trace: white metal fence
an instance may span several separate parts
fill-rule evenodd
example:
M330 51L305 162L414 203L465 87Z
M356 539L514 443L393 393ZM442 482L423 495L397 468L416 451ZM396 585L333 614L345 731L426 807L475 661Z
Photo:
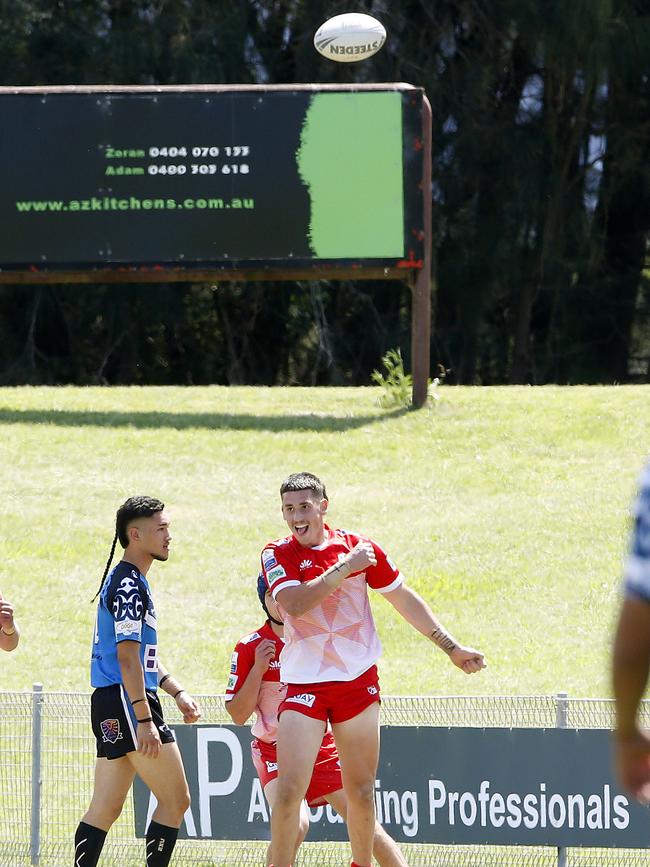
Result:
M0 692L0 867L39 865L43 867L69 867L73 862L73 834L91 798L94 761L94 741L89 722L90 695L73 693L43 693L37 685L31 693ZM382 701L383 725L408 725L533 728L612 728L613 706L610 700L572 699L562 694L549 697L384 697ZM406 844L401 846L410 867L635 867L650 867L650 850L577 849L561 850L548 847L482 847ZM185 840L178 843L172 863L177 867L230 867L264 864L265 842ZM128 799L123 813L108 835L101 864L129 867L144 863L144 843L134 838L133 802ZM333 843L304 843L298 864L313 867L349 865L349 847ZM215 724L231 723L224 709L222 696L200 696L204 722ZM163 696L166 717L170 723L181 722L176 705ZM645 703L643 714L650 724L650 702Z

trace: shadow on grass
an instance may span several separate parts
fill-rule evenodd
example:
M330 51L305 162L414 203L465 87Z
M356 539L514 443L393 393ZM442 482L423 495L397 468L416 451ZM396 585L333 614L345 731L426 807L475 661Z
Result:
M82 427L87 426L113 428L159 429L163 428L179 430L191 429L282 432L296 430L320 432L341 432L392 419L407 413L407 409L395 409L378 415L332 416L323 414L261 415L226 413L129 412L53 410L19 410L0 407L0 425L18 424L51 425L62 427Z

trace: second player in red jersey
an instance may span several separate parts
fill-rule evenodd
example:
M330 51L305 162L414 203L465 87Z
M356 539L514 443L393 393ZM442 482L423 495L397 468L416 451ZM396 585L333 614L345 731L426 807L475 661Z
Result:
M281 615L266 585L264 577L260 574L257 587L259 599L268 619L260 629L243 637L237 644L231 657L229 677L226 692L226 708L236 724L244 724L254 712L256 717L251 730L254 737L251 748L253 762L269 805L274 809L278 771L276 743L278 724L278 712L287 690L286 685L280 682L279 657L284 645ZM294 857L309 828L309 821L305 803L313 807L327 802L345 819L347 812L347 801L343 791L340 764L332 733L329 728L325 733L316 758L311 778L300 812L299 832L295 842ZM380 867L407 867L396 842L375 822L373 844L373 854ZM267 866L270 862L271 846L267 852Z

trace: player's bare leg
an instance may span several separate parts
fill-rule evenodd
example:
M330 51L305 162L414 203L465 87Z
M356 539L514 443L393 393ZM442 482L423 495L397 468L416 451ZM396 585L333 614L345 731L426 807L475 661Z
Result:
M306 802L302 800L300 810L300 817L299 830L291 863L295 863L296 855L299 848L306 836L309 829L309 819ZM277 778L272 780L265 786L264 791L265 796L272 812L275 808L277 789ZM266 862L267 867L273 863L272 858L272 843L270 843L267 849Z
M379 822L375 821L373 844L373 856L379 867L409 867L397 843L384 829ZM347 822L347 800L344 790L340 790L324 795L327 801L338 814Z
M180 754L176 743L161 744L159 755L155 758L144 757L138 752L127 753L126 758L157 799L158 803L151 820L173 828L179 828L184 815L190 804L189 790Z
M100 758L96 760L93 795L88 809L81 821L107 832L120 815L134 778L135 772L125 755L124 757L111 760Z
M315 761L323 739L326 723L287 709L280 715L277 743L277 756L279 775L277 779L276 801L271 818L272 850L274 867L287 867L291 864L299 831L301 805L310 782Z
M379 703L375 702L355 717L342 723L336 723L332 727L340 762L344 789L347 799L347 824L354 863L361 865L371 865L375 824L374 787L379 754Z

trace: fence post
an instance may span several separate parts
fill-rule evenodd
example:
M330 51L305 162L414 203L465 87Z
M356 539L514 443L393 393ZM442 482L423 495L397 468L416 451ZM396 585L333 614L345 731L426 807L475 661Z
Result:
M556 728L568 728L568 694L565 692L559 692L556 696ZM558 853L557 867L567 867L568 863L568 851L567 847L558 847L557 853Z
M31 801L30 844L31 865L38 865L40 857L41 794L42 740L43 685L36 682L33 686L32 701L32 778Z

